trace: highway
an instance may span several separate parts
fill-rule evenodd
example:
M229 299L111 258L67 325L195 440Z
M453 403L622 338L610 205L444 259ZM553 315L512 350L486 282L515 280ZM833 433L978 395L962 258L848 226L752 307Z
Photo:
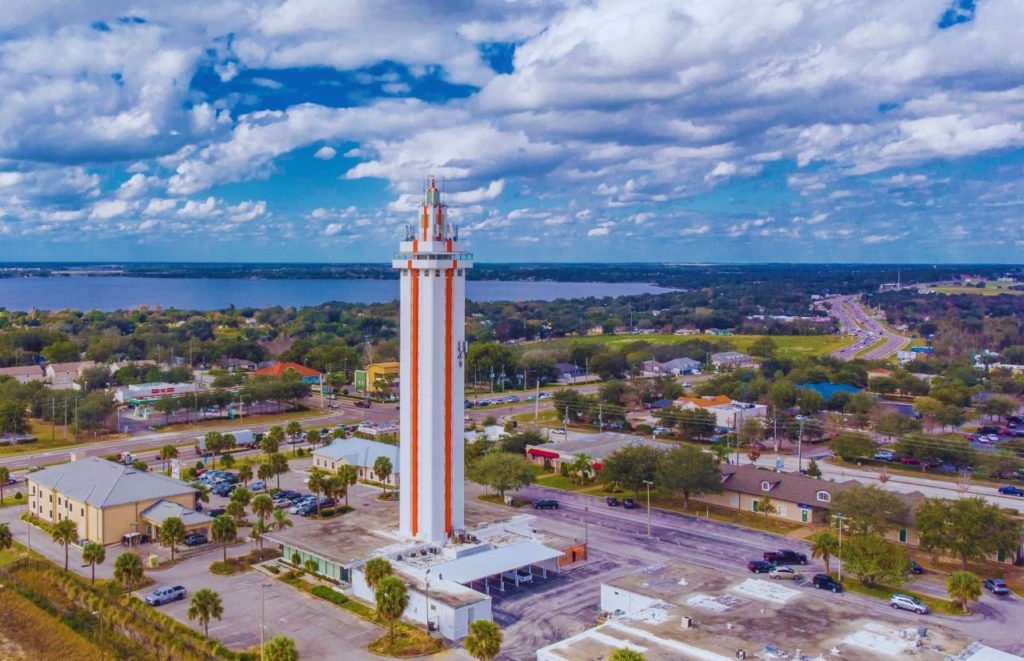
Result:
M856 341L833 352L832 356L840 360L849 361L857 358L859 353L884 340L883 343L858 357L868 360L884 360L894 355L909 343L911 339L894 333L867 312L863 306L851 296L840 296L830 300L830 314L839 321L841 332L858 336Z

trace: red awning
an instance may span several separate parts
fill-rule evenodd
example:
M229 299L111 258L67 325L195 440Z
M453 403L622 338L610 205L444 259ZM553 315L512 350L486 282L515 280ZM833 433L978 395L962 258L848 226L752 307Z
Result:
M599 471L602 467L602 463L598 461L599 462L594 462L592 465L594 469Z
M528 452L529 455L537 457L552 458L560 458L560 454L557 452L539 449L537 448L530 448Z

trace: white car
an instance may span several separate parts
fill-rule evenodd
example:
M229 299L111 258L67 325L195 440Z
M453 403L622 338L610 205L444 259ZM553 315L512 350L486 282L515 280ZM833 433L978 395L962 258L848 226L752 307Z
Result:
M779 580L779 579L786 580L797 580L802 578L802 575L790 566L778 566L771 569L768 574L769 578Z
M521 568L516 570L502 573L503 580L504 579L511 582L515 582L518 575L518 583L521 584L531 582L533 577L531 571L527 569Z
M564 435L566 432L564 428L552 428L550 433Z

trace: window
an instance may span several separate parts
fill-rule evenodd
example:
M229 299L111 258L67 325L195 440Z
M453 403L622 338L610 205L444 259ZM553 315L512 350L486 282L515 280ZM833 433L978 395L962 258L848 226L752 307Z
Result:
M906 528L901 528L899 531L899 542L903 543L907 543L908 539L908 532Z
M80 513L81 516L84 517L84 507L82 507Z
M771 487L770 483L767 481L762 481L761 483L761 487L762 491L770 491Z
M830 502L831 498L829 492L825 491L818 491L816 495L817 500L821 502Z

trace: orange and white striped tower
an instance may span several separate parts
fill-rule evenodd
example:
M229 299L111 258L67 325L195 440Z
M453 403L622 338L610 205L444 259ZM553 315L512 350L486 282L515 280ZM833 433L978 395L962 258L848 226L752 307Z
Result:
M465 334L465 271L472 266L472 256L458 240L458 227L447 223L445 206L435 182L431 179L426 190L418 225L407 227L406 236L393 260L393 267L400 271L400 364L400 532L404 537L440 544L455 531L464 528L464 388L463 365L466 351Z

